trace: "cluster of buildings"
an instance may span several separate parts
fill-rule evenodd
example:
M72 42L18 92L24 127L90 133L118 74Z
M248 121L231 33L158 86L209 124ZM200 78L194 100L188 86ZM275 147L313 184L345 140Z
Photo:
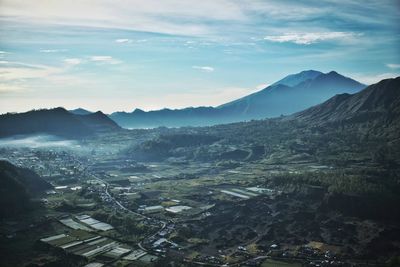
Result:
M146 255L148 253L140 249L133 249L127 245L99 235L79 232L73 232L70 234L60 234L40 239L41 242L72 257L75 257L83 262L92 262L86 265L90 267L95 266L103 266L104 263L111 262L119 259L129 261L134 261Z
M78 215L73 218L68 217L58 220L64 225L72 229L71 233L64 233L39 239L42 243L48 246L80 261L81 262L88 263L85 267L92 267L103 266L104 263L113 262L117 260L130 261L135 261L147 255L146 251L139 249L134 249L129 245L116 241L100 233L115 229L112 225L97 220L88 215Z
M175 214L180 213L184 211L192 209L192 207L184 205L178 205L167 207L165 207L161 205L148 206L146 205L141 205L137 211L143 214L149 214L161 212L166 211Z
M79 215L75 217L75 219L71 218L67 218L61 219L59 221L66 226L72 229L77 230L82 230L90 232L95 231L106 231L114 229L114 227L109 224L99 221L93 218L88 215Z

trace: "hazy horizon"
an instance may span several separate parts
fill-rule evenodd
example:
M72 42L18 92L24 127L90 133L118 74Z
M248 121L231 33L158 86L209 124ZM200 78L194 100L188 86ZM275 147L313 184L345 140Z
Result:
M92 111L101 110L105 112L142 110L173 109L195 106L216 106L252 93L290 74L310 69L326 72L333 70L366 84L400 75L400 56L398 45L400 38L400 9L397 1L354 1L338 4L333 1L253 1L249 3L234 1L158 1L96 1L96 5L89 1L18 1L5 0L0 2L0 113L27 111L32 109L56 107L60 106L70 109L81 107Z

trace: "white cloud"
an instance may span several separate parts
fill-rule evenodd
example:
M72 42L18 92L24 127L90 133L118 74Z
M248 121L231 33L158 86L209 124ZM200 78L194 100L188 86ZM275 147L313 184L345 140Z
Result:
M388 63L390 64L386 64L387 67L391 69L396 69L400 68L400 64L392 64Z
M213 67L207 66L192 66L193 69L197 69L202 71L205 72L213 72L215 69Z
M73 4L69 1L51 0L39 0L34 2L22 0L2 0L1 11L2 15L9 18L22 18L26 21L53 23L68 25L81 26L113 28L170 34L198 36L212 33L212 28L205 22L210 20L223 21L237 21L247 19L242 9L238 4L228 0L217 0L201 2L194 0L181 1L177 0L167 0L163 1L153 0L147 0L145 3L141 0L132 0L128 1L122 0L97 0L95 6L92 0L86 0L74 1Z
M62 72L61 68L54 67L43 65L38 65L19 62L11 62L5 61L1 64L6 66L1 66L0 71L0 81L8 81L21 80L35 78L44 78L54 74Z
M94 62L110 64L118 64L122 63L122 61L115 59L111 56L93 56L89 57L90 61Z
M287 33L280 35L275 35L265 36L264 39L269 41L282 43L285 42L290 42L303 45L308 45L319 42L329 40L338 40L353 39L360 34L349 32L315 32L313 33Z
M118 43L131 43L134 41L130 39L116 39L115 42Z
M40 50L39 51L39 52L44 53L56 53L69 51L66 49L42 49Z
M147 42L147 39L140 39L136 40L130 39L117 39L116 38L115 43L124 44L138 43L142 43Z
M110 61L114 59L110 56L92 56L89 58L93 61Z
M10 53L5 51L0 51L0 59L6 58L5 57L5 55Z
M93 0L68 1L62 0L38 0L34 1L18 0L1 0L1 14L4 18L27 22L53 23L66 25L96 27L192 36L210 36L218 38L222 36L233 36L249 34L256 34L282 27L285 24L303 31L305 28L313 32L316 28L334 26L341 27L334 21L343 21L356 26L360 23L377 25L379 24L386 25L398 17L397 9L393 8L393 1L380 1L378 5L377 1L345 1L339 5L333 0L325 0L309 2L305 1L254 0L250 1L224 0L208 0L204 1L192 0L145 0L96 0L95 5ZM226 31L227 24L231 30ZM382 12L375 12L378 8Z
M59 85L72 85L88 83L76 76L68 74L69 66L79 64L80 59L71 58L63 61L67 64L57 67L45 65L33 64L19 62L4 62L0 66L0 83L3 88L7 85L7 91L17 91L15 90L10 90L10 88L29 88L31 85L31 79L38 79L48 83ZM21 85L27 85L25 87Z
M13 84L7 83L0 83L0 94L11 93L21 91L23 91L25 88L21 86Z
M82 62L82 60L78 58L66 58L68 59L64 59L64 62L68 65L72 66L81 64Z

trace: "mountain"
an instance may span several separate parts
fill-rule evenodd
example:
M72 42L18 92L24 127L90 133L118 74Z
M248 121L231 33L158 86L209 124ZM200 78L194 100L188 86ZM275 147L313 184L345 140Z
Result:
M94 113L92 112L82 108L79 108L71 110L68 111L76 115L88 115Z
M120 128L116 122L115 122L111 119L105 114L100 111L96 111L98 112L88 114L86 115L76 115L78 119L91 129L92 131L99 132L103 132L115 130L121 129Z
M343 94L337 95L323 103L300 112L292 115L290 118L315 124L340 123L346 123L350 124L359 123L372 123L376 121L383 123L388 123L400 130L400 77L390 79L386 79L374 84L355 94Z
M289 75L282 79L272 84L272 86L280 84L282 85L291 86L295 86L301 83L302 82L309 80L311 80L324 73L321 73L323 72L312 70L306 70L308 71L303 71L299 73Z
M366 86L356 81L341 75L333 71L326 74L322 73L316 76L317 72L313 71L299 73L295 75L290 75L282 80L284 84L278 83L270 86L258 92L218 107L221 110L228 116L239 118L243 120L258 119L276 117L283 115L288 115L320 103L337 94L348 93L356 93ZM295 80L300 83L289 86L285 84L293 84Z
M347 77L341 75L333 71L325 74L321 72L313 70L310 70L290 75L282 79L260 91L217 107L205 107L178 109L175 110L167 109L146 112L138 109L131 113L123 112L116 112L111 114L110 117L121 126L127 128L152 128L160 126L174 127L187 126L203 126L257 119L277 117L283 115L288 115L320 103L337 94L348 93L355 93L366 87L364 85Z
M53 188L50 184L44 180L35 173L27 169L17 167L7 161L0 160L0 218L11 217L27 211L32 208L31 198L36 196L47 190Z
M34 134L38 134L42 133L55 135L70 138L79 138L95 134L95 133L120 129L118 125L101 112L98 112L87 115L76 115L69 112L63 108L56 108L52 109L34 110L23 113L9 113L0 115L0 137L5 137L15 135Z

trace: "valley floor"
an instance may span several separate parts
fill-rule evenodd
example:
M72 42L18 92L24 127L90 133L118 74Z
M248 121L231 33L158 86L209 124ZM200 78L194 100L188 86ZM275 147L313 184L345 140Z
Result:
M330 190L322 183L315 183L303 177L335 176L339 173L364 173L376 168L373 163L360 165L355 163L344 168L299 158L288 163L273 163L263 160L225 164L184 160L163 161L139 163L116 153L116 149L102 152L99 144L100 152L74 152L74 150L52 149L3 148L0 156L19 166L31 168L54 185L54 190L49 190L39 200L44 207L12 220L2 220L1 235L2 266L164 266L173 263L177 266L384 266L399 250L400 228L396 221L389 218L377 219L357 205L357 196L343 196ZM288 182L294 178L303 180L297 183ZM359 209L359 214L354 215L354 209Z

